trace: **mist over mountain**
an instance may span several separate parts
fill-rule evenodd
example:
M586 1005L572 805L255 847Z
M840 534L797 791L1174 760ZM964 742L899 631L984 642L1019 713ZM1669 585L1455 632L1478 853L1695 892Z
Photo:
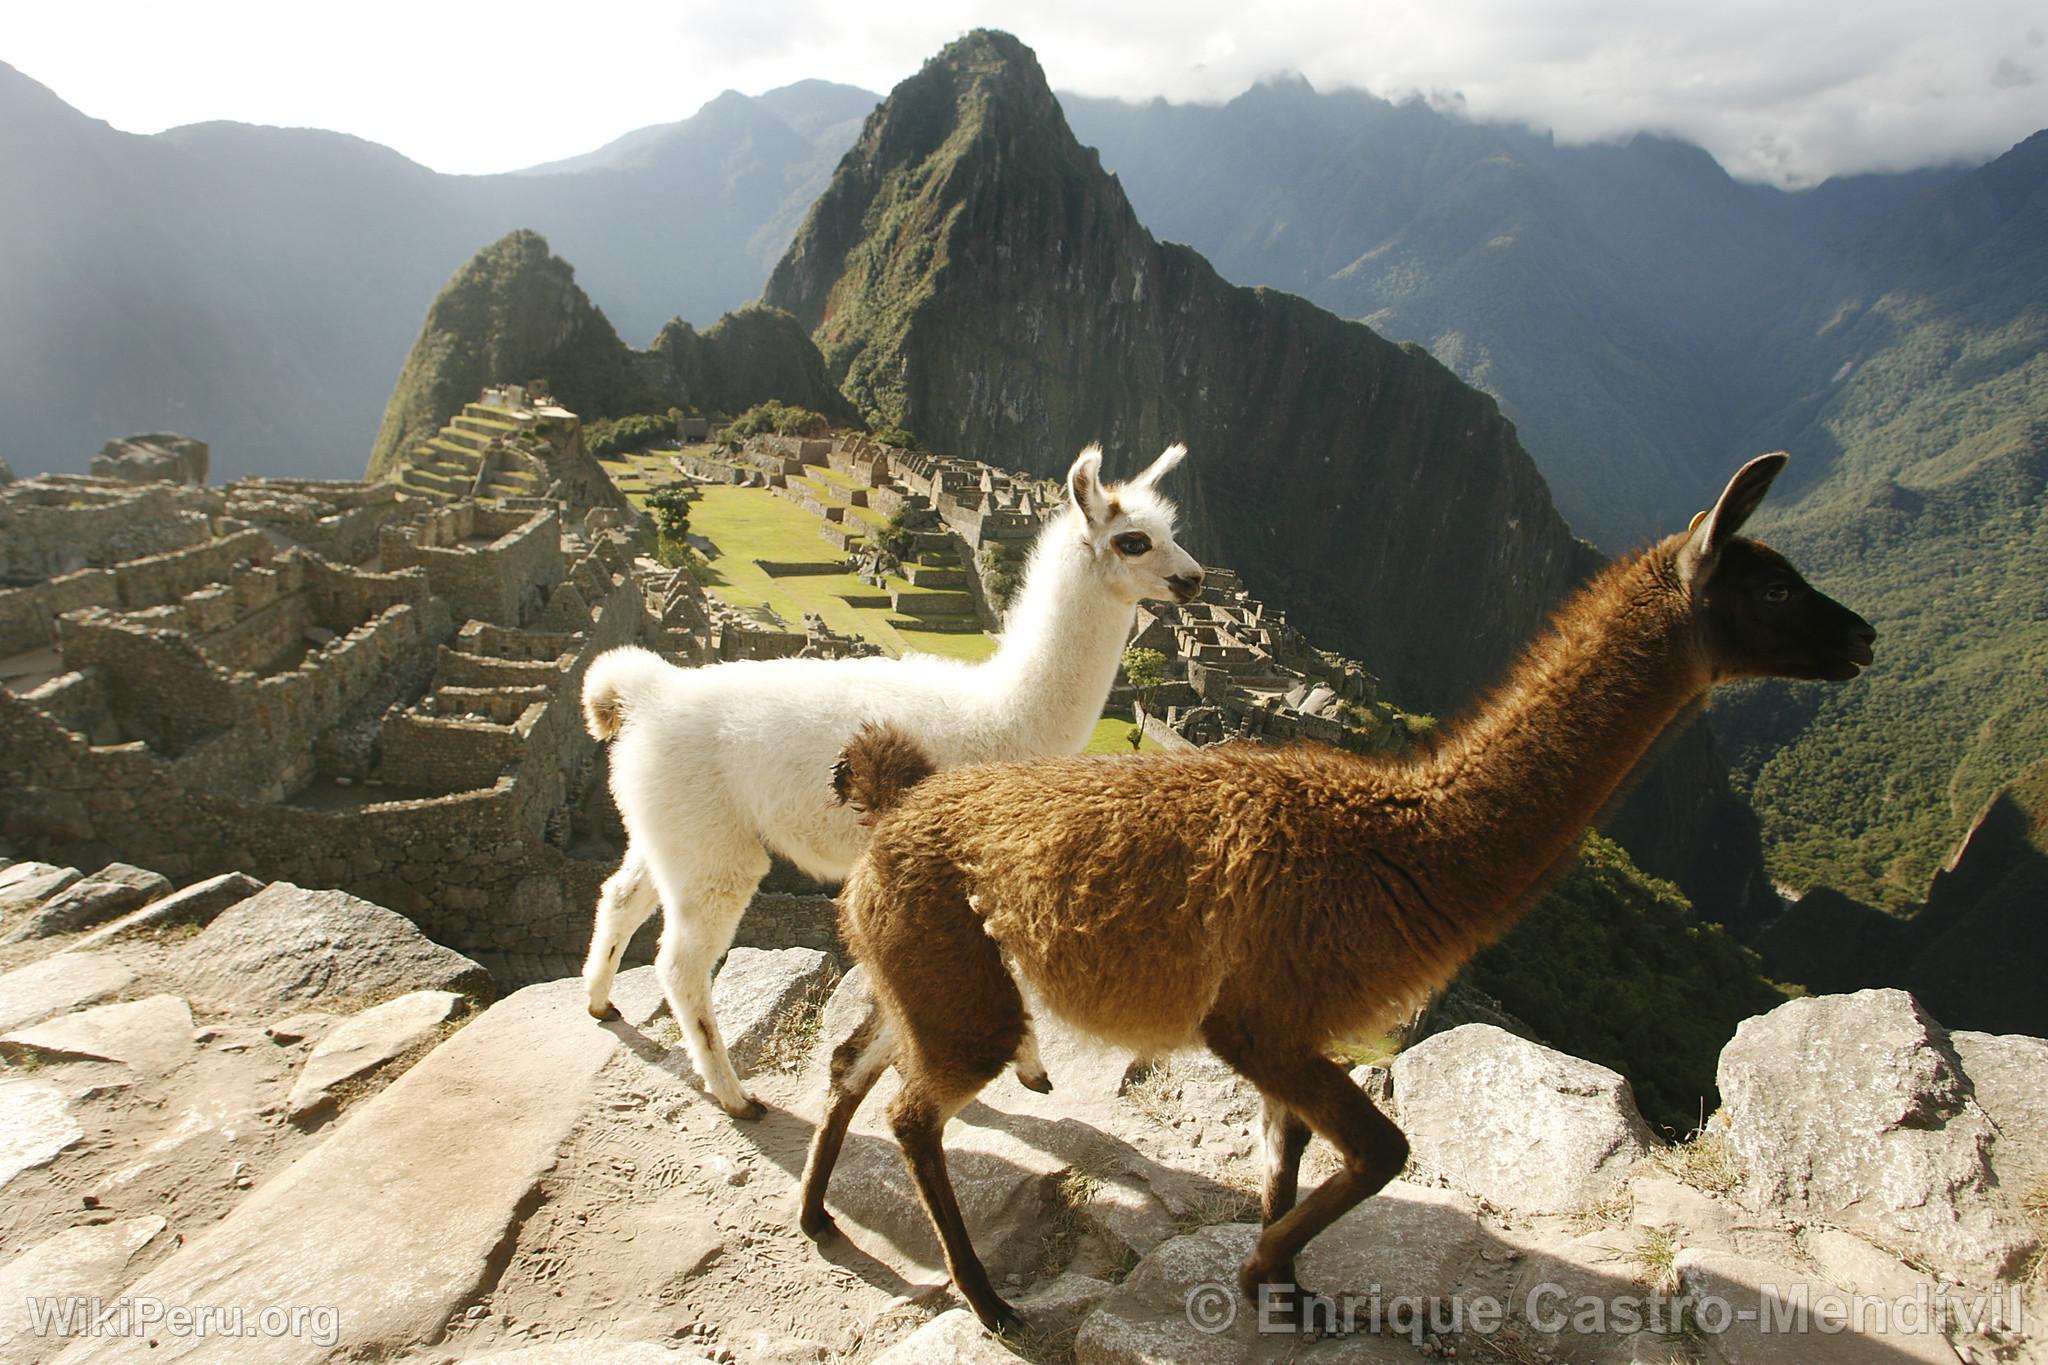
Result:
M214 123L136 137L84 116L20 73L0 64L0 173L8 187L0 227L0 449L18 468L80 469L109 436L162 428L205 433L222 477L251 472L346 477L361 471L426 303L478 247L520 227L540 231L582 268L581 282L619 333L643 345L674 316L702 325L749 302L843 148L864 93L813 81L753 99L728 92L688 120L635 134L562 173L464 177L435 174L382 147L330 132Z
M1699 487L1724 476L1731 444L1757 417L1752 392L1735 381L1758 338L1833 242L1951 176L1948 172L1862 177L1796 193L1736 182L1699 147L1643 135L1621 145L1563 146L1522 126L1466 123L1415 100L1397 105L1357 90L1320 94L1298 77L1265 82L1220 107L1065 98L1077 137L1097 148L1153 231L1201 250L1228 279L1290 290L1394 339L1419 341L1466 380L1498 397L1574 529L1614 552L1681 523L1699 505Z

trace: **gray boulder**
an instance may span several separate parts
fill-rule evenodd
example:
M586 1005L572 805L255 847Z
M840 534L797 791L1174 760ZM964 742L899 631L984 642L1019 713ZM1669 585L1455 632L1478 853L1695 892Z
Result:
M14 943L69 933L101 924L170 894L173 884L159 873L123 863L111 863L91 875L71 883L42 904L8 934L4 942Z
M1950 1038L1981 1107L1999 1134L1991 1150L1991 1163L2002 1187L2024 1194L2048 1183L2048 1040L2020 1035L1995 1035L1973 1032L1955 1032Z
M89 470L92 475L137 483L165 481L202 485L206 482L210 460L210 449L206 442L172 433L146 433L109 441L93 459Z
M1717 1078L1728 1120L1728 1150L1748 1176L1743 1196L1754 1207L1774 1207L1857 1230L1967 1281L1994 1280L2016 1272L2035 1243L1992 1174L1989 1158L1997 1131L1973 1096L1948 1034L1903 990L1866 990L1854 994L1798 999L1743 1022L1721 1056Z
M1499 1206L1527 1212L1580 1212L1605 1202L1634 1165L1659 1144L1638 1113L1627 1080L1607 1068L1549 1049L1488 1024L1469 1024L1420 1042L1397 1057L1392 1066L1393 1094L1416 1160Z
M445 990L484 999L493 992L490 974L474 961L427 939L412 922L388 910L338 890L306 890L288 882L278 882L221 912L206 929L186 942L176 966L195 998L267 1008L279 1005L356 1008L417 990Z
M965 1309L951 1309L926 1323L907 1338L873 1358L871 1365L1007 1365L1021 1358L986 1331L972 1313Z
M81 875L76 869L35 861L20 861L0 871L0 916L38 905L79 880Z
M229 872L193 884L120 917L72 945L73 950L91 948L175 925L207 925L220 911L263 890L263 883L241 872Z
M730 951L714 982L713 1007L734 1066L743 1076L763 1062L787 1014L829 983L835 968L831 958L820 950L798 947L770 950L735 947Z

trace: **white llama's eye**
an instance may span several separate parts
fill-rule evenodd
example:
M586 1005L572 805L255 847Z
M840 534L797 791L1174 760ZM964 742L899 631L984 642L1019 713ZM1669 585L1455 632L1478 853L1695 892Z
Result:
M1146 553L1153 547L1149 537L1142 533L1133 532L1121 534L1113 538L1113 544L1120 553L1130 557L1135 557Z

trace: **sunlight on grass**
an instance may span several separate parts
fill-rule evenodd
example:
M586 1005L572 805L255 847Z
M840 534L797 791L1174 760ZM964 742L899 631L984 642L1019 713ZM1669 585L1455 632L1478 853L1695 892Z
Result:
M1093 736L1083 752L1090 754L1127 754L1132 752L1127 737L1133 723L1128 717L1104 717L1097 722ZM1141 752L1159 752L1162 748L1148 736L1143 739Z

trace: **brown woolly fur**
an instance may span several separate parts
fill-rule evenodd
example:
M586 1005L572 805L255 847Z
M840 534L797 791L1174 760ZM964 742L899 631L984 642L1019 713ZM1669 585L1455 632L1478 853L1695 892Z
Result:
M868 814L863 824L870 824L884 811L898 803L904 793L936 771L932 760L914 740L894 728L869 723L861 728L833 768L833 790L841 803Z
M1291 1265L1302 1244L1402 1169L1407 1142L1324 1053L1333 1038L1363 1036L1395 1021L1512 924L1664 730L1696 710L1715 681L1749 675L1849 679L1870 661L1875 632L1858 616L1811 589L1780 555L1734 535L1786 459L1775 454L1746 465L1701 525L1610 568L1566 605L1498 689L1433 752L1405 758L1360 756L1309 744L1277 750L1239 744L1188 753L1046 760L944 771L905 790L901 736L866 733L847 752L848 793L872 811L873 839L842 892L842 932L873 978L877 1014L833 1062L831 1100L804 1179L803 1226L817 1236L830 1231L823 1193L845 1124L878 1073L893 1063L904 1079L890 1115L961 1292L991 1329L1015 1319L987 1282L952 1197L938 1138L945 1121L1008 1063L1027 1033L1017 976L1072 1025L1143 1054L1200 1042L1258 1086L1267 1103L1266 1231L1240 1276L1242 1288L1303 1312ZM1296 1207L1296 1167L1310 1129L1336 1146L1344 1166Z

